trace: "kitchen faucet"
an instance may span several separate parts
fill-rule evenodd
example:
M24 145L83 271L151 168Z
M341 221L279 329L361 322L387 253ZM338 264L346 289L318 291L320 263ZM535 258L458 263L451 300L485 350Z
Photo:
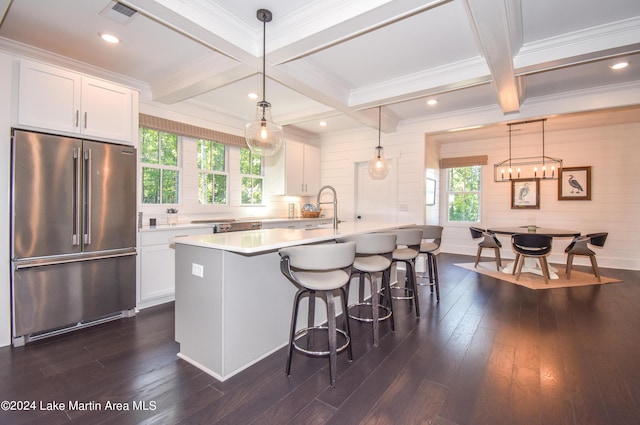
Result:
M337 207L337 196L335 188L326 184L325 186L321 187L318 193L317 198L317 202L318 208L322 204L333 203L333 228L336 229L338 228ZM333 195L333 202L320 202L321 197L322 193L325 189L329 189Z

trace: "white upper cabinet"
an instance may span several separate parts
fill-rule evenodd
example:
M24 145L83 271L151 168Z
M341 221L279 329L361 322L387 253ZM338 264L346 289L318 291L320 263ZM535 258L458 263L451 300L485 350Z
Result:
M48 65L24 60L20 64L18 107L18 124L22 126L34 127L46 130L77 134L90 137L109 139L132 143L137 130L133 128L134 122L134 110L137 111L137 92L129 88Z
M85 135L120 140L130 141L132 132L132 90L106 81L83 77L82 83L81 118L81 133Z
M320 186L320 151L317 147L301 143L290 141L286 141L281 150L273 157L267 159L267 178L269 190L271 194L287 195L294 196L315 196Z

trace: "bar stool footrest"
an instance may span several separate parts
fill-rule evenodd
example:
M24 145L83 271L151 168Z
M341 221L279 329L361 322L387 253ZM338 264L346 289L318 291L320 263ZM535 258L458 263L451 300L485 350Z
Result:
M302 353L316 357L327 356L331 353L328 349L328 326L315 326L308 328L302 328L296 332L292 343L295 350ZM341 346L339 340L337 344L336 353L339 353L345 350L350 344L350 338L344 330L340 329L336 329L337 333L337 338L345 341ZM304 348L300 345L305 341L298 341L303 338L307 341L311 340L312 346L314 342L318 345L316 341L321 342L325 345L326 350L318 348ZM321 336L316 336L316 332L325 334Z
M420 272L421 273L416 273L416 284L420 286L434 286L436 285L435 281L431 283L431 278L429 274L428 273ZM427 279L427 282L421 282L417 279Z
M368 302L361 303L352 304L348 306L349 312L349 317L355 320L365 322L373 322L372 311L372 303ZM392 313L388 307L378 304L378 320L379 322L390 318ZM351 312L355 310L355 313L351 313Z
M390 286L391 294L391 298L397 300L405 300L414 299L414 294L413 289L405 287L395 286ZM379 293L385 293L382 289Z

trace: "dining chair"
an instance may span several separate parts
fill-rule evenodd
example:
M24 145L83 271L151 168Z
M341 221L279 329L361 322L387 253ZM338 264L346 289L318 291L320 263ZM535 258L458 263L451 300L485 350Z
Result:
M596 254L588 246L589 244L600 247L603 247L608 235L607 231L598 233L586 234L588 235L575 237L565 250L567 254L566 273L568 279L570 277L574 255L588 256L590 259L594 274L600 283L601 279L596 259Z
M516 280L519 280L524 262L527 257L538 259L545 283L550 279L548 262L546 257L550 254L552 247L552 237L548 235L534 234L514 234L512 237L512 246L516 254L513 270L512 274L516 274L516 266L517 270Z
M500 249L503 245L501 243L493 232L488 232L487 230L474 227L470 227L471 235L473 239L485 238L478 244L477 254L475 263L474 268L477 267L481 257L481 253L484 248L494 249L495 255L496 267L499 272L501 268L501 264Z

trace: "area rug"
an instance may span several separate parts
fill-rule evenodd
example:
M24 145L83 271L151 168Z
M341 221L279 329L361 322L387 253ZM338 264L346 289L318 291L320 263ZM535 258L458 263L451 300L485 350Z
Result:
M476 268L474 268L474 263L457 263L456 266L511 283L526 287L534 290L572 287L604 284L617 282L621 282L621 280L609 278L601 275L601 282L598 282L597 278L592 274L582 272L575 270L571 270L571 278L567 279L564 269L564 265L553 265L558 269L557 273L560 279L551 279L548 284L545 284L543 277L529 273L522 273L520 278L517 282L514 275L497 271L495 262L480 262Z

